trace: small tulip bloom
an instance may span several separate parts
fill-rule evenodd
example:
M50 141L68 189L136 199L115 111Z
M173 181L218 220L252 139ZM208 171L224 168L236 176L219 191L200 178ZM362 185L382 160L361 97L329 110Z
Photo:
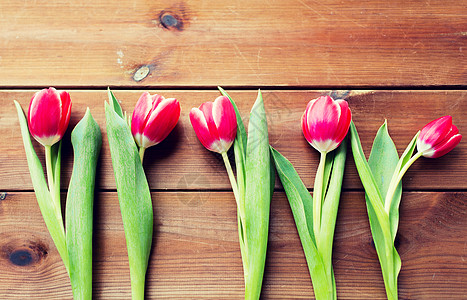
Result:
M140 97L136 104L132 117L131 126L131 132L136 142L140 148L145 149L159 143L164 140L173 129L179 120L181 108L179 102L174 98L170 98L166 99L159 95L155 94L151 96L148 92L144 92Z
M198 108L193 108L190 112L190 120L197 136L200 141L208 150L222 154L228 151L235 139L237 131L237 123L235 109L227 97L223 96L219 96L214 102L208 102L204 103Z
M309 102L302 117L302 127L303 133L306 139L314 148L322 153L325 152L330 152L338 147L348 132L351 120L351 113L346 100L334 100L328 96L322 96Z
M429 158L438 158L448 153L460 143L462 137L457 127L452 124L452 116L444 116L432 121L423 127L417 140L417 149L421 154L423 156Z
M40 143L44 146L51 146L61 140L69 124L71 109L71 99L69 94L66 91L58 92L55 88L51 87L48 89L44 89L34 94L29 105L28 116L28 125L31 135Z

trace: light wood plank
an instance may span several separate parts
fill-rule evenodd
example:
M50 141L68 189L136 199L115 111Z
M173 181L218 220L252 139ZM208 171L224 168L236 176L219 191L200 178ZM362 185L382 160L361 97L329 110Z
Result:
M418 1L414 0L380 1L294 0L280 1L200 1L188 0L179 2L167 1L99 1L87 0L75 1L33 1L2 1L0 12L0 81L2 85L19 87L52 85L59 86L215 86L220 84L226 86L363 86L464 85L467 71L465 62L467 11L464 1ZM165 28L160 21L165 20Z
M157 92L168 97L177 97L182 105L181 119L175 129L164 142L146 151L144 167L152 189L173 190L204 190L231 189L221 157L206 150L197 139L189 120L189 110L205 101L212 101L220 94L215 91L174 91L166 90ZM368 158L373 139L379 126L387 119L390 133L394 140L400 155L415 133L430 121L443 115L451 114L461 133L467 132L467 120L463 114L467 109L467 93L463 91L375 91L365 94L355 95L348 98L355 123L359 131L364 150ZM319 158L319 154L304 140L300 125L300 119L308 101L329 91L287 91L267 90L263 92L268 118L270 143L289 158L308 187L312 188ZM4 142L0 144L0 190L32 190L13 99L19 100L26 112L33 91L0 91L0 138ZM467 144L463 141L450 154L438 159L421 159L413 165L404 178L404 186L405 190L424 189L466 189L467 185L464 179L467 168ZM67 188L72 167L72 153L69 136L72 128L84 114L85 109L89 106L103 133L104 139L98 174L98 187L102 189L114 189L115 185L106 135L104 109L103 104L107 97L105 91L71 91L73 102L71 124L64 140L62 188ZM246 123L249 112L256 97L256 91L231 91L239 107ZM362 189L361 185L349 150L344 182L344 189ZM122 101L123 108L131 114L141 91L115 91L116 96ZM39 157L43 160L43 151L34 140Z
M148 273L147 299L241 299L243 291L243 275L237 235L234 198L231 192L152 192L155 218L154 244ZM467 252L465 245L467 232L467 195L463 193L446 193L411 192L404 193L401 208L401 221L397 242L403 265L399 280L400 299L443 299L464 297L466 293L467 266L464 262ZM65 270L43 222L33 193L9 193L0 204L0 283L0 299L71 299L71 289ZM359 192L343 193L338 218L334 246L334 263L339 299L385 299L383 283L368 224L363 193ZM314 296L305 260L285 195L281 192L275 192L271 207L270 239L262 294L264 299L309 299ZM116 193L105 192L97 194L95 210L94 267L93 287L95 299L130 299L130 291L128 264L122 223ZM16 251L24 251L32 256L29 264L19 266L12 263L11 256Z

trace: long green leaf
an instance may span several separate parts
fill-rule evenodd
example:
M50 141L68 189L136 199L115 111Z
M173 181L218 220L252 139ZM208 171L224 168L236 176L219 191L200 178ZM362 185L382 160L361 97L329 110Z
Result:
M271 191L271 168L268 134L267 121L261 92L258 92L258 97L251 111L248 129L248 136L246 152L246 182L245 199L246 227L249 263L248 276L246 280L245 293L245 299L259 299L261 289L264 270L268 238L270 201L272 196Z
M387 126L387 122L385 122L379 129L373 143L372 149L368 161L368 165L369 165L377 186L381 194L383 201L386 196L389 185L397 165L399 158L396 147L389 134ZM401 186L397 190L399 190L398 196L400 197Z
M383 199L369 165L365 157L355 125L352 120L350 128L352 152L357 169L366 193L367 207L372 233L381 267L387 294L389 299L397 299L397 268L399 257L394 246L390 226L389 217L384 210Z
M239 238L242 259L244 274L246 279L248 275L248 249L246 237L244 234L246 228L240 215L245 214L245 191L246 187L245 180L245 168L247 136L241 116L236 104L229 94L225 90L220 87L217 87L223 95L227 97L232 104L235 110L237 123L237 134L233 145L236 165L236 174L239 200L239 209L242 211L237 211L237 215Z
M277 172L286 193L293 215L298 233L300 238L312 281L314 291L316 299L328 299L330 286L326 274L326 269L322 257L318 251L313 228L313 203L311 195L291 163L285 157L272 147L270 147L271 153L274 160Z
M66 206L66 241L70 262L70 277L73 291L74 299L92 299L92 247L93 225L93 207L95 180L97 162L102 142L102 136L98 125L92 116L88 108L83 118L76 126L71 134L71 140L74 152L74 160L73 169L68 192Z
M341 192L347 152L347 138L345 138L339 147L334 151L332 153L333 160L325 163L332 167L328 187L322 209L321 230L318 244L318 248L326 270L326 277L332 282L333 299L337 299L336 289L333 269L332 266L332 251L335 227Z
M237 132L233 147L234 147L234 153L235 157L236 167L237 182L240 200L240 205L244 211L245 203L244 205L245 196L246 180L245 176L246 170L245 170L247 142L247 134L240 113L236 104L229 94L225 90L220 87L218 87L221 93L230 100L235 110L237 122Z
M67 250L63 220L60 209L55 207L45 179L44 172L41 163L34 150L30 137L27 122L20 104L16 101L14 101L16 107L20 125L23 142L29 169L37 201L46 225L68 272L69 272L69 262Z
M389 216L391 225L391 231L393 239L394 240L397 234L398 227L399 221L399 207L401 199L402 191L402 185L403 184L399 183L392 199L389 212ZM398 175L401 170L410 159L413 153L416 148L416 143L420 130L414 137L407 147L404 152L401 156L395 168L395 171L392 180L398 177Z
M107 133L119 200L126 240L130 267L130 273L132 285L132 299L143 299L145 278L152 241L153 227L153 214L151 196L147 181L136 146L129 127L125 120L110 106L106 102L105 106Z

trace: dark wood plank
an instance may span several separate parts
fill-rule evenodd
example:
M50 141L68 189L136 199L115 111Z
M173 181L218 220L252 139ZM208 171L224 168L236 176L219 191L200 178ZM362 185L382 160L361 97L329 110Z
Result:
M243 292L243 276L237 235L234 198L231 192L158 192L152 194L155 217L154 244L148 274L147 299L241 299ZM396 242L403 264L399 279L400 299L459 299L467 293L466 239L467 233L467 193L409 192L403 194L399 235ZM0 295L1 299L71 299L71 290L65 270L43 222L33 193L11 192L0 203ZM385 299L383 283L368 224L363 193L359 192L343 193L338 218L334 246L334 263L339 299ZM264 299L310 299L314 295L305 260L285 195L281 192L275 192L271 208L270 239L262 294ZM94 269L93 285L95 299L129 299L130 293L128 264L123 230L116 193L105 192L97 194L95 210ZM14 265L12 257L21 250L32 257L23 266Z
M215 91L157 91L162 95L179 98L182 106L181 118L173 133L161 144L147 150L144 165L152 189L171 190L204 190L231 189L221 157L204 149L197 139L189 121L189 110L205 101L212 100L220 94ZM452 116L461 133L467 132L467 120L463 114L467 109L467 93L463 91L374 91L359 95L356 91L348 98L355 123L359 131L364 150L368 157L374 136L384 120L388 119L389 129L400 155L415 133L430 121L447 113ZM267 90L263 92L268 118L270 143L291 160L307 186L312 188L319 158L318 154L304 139L300 125L300 119L308 101L328 92L324 91L287 91ZM6 142L0 143L0 190L32 190L13 99L19 100L26 112L33 91L1 91L0 96L0 104L3 108L0 112L0 139ZM467 145L463 140L457 148L444 157L436 159L421 159L413 165L404 178L404 186L405 190L430 189L467 189L465 178L467 167ZM104 139L98 174L98 187L102 189L114 189L115 185L106 135L104 109L103 104L107 97L105 91L72 91L73 106L71 124L64 141L62 188L67 188L72 167L72 153L69 136L72 128L84 114L85 109L89 106L93 115L101 127ZM249 112L256 97L256 91L232 91L232 95L238 104L246 123ZM362 188L349 150L344 183L344 189L358 189ZM122 107L131 114L141 91L115 91L116 96L122 101ZM35 143L39 155L43 160L43 150Z
M0 24L0 81L2 85L20 87L52 85L59 86L217 86L359 86L465 85L467 72L465 61L467 10L464 1L379 1L293 0L281 1L196 1L192 0L178 1L97 1L87 0L66 2L41 0L32 2L2 1Z

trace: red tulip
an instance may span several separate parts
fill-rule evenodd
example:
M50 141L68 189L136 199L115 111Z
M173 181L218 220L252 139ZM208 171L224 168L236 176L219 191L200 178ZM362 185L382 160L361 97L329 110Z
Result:
M165 98L159 95L155 94L151 96L148 92L144 92L140 97L136 104L132 117L131 126L131 131L138 146L144 149L157 144L164 140L173 129L178 121L181 109L178 101L174 98L165 99Z
M237 123L235 111L233 106L227 97L223 96L219 96L214 102L208 102L204 103L198 108L193 108L190 112L190 120L197 136L200 141L208 150L219 153L226 153L231 146L236 136L237 130Z
M44 89L35 93L30 102L28 113L28 124L31 135L40 143L45 146L51 146L59 141L63 136L69 124L71 109L71 99L69 94L66 91L58 92L55 88L51 87L48 89Z
M302 117L302 127L303 133L307 141L316 149L322 153L325 152L330 152L338 147L346 135L349 129L351 120L351 112L346 101L344 100L334 100L328 96L323 96L310 101Z
M457 127L452 124L452 116L444 116L432 121L423 127L417 141L417 150L425 157L432 158L436 158L444 155L451 151L460 141L462 137Z

